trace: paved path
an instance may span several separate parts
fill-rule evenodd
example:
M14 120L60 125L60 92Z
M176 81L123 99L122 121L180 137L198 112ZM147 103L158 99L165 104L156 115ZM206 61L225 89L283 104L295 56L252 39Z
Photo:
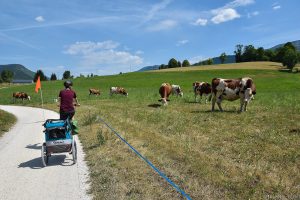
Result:
M41 160L41 145L44 140L43 125L44 119L52 118L53 119L58 118L58 114L52 111L29 107L15 106L4 106L0 105L0 109L4 110L13 114L17 117L17 122L13 128L0 139L0 200L34 200L39 199L48 200L65 200L70 199L74 200L81 199L92 199L87 194L88 186L87 182L89 175L87 165L83 160L84 156L79 140L76 137L78 153L78 162L74 165L72 160L72 156L67 153L53 155L49 160L49 166L43 167Z

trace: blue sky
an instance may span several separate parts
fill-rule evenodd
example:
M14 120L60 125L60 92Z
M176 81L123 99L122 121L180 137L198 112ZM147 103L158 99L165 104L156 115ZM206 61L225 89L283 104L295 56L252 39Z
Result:
M41 68L48 76L55 72L60 79L64 70L70 70L72 75L87 74L91 73L101 75L115 74L122 72L134 71L148 65L165 64L173 57L181 61L187 59L192 63L211 57L218 56L222 53L233 54L236 44L251 45L258 47L269 48L277 44L300 39L299 14L300 1L296 0L150 0L60 0L43 1L37 0L2 0L0 4L0 64L11 64L16 63L21 64L33 71Z

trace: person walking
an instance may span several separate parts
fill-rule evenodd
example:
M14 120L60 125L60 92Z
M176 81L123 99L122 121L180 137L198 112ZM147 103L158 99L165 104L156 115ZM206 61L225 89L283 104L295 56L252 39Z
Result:
M72 89L73 84L72 81L68 80L64 82L64 85L65 89L64 89L59 92L58 101L58 105L60 108L59 113L60 111L60 119L62 120L66 120L68 117L71 121L75 113L75 107L73 106L80 106L80 105L77 98L76 92L73 90Z

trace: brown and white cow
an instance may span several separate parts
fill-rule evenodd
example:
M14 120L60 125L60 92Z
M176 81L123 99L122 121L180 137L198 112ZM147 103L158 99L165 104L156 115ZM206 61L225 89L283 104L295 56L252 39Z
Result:
M126 96L128 96L128 93L124 88L120 87L111 87L110 90L110 96L112 96L114 94L120 94Z
M195 102L197 102L197 97L199 94L200 98L200 102L201 102L203 94L205 95L205 103L207 103L207 98L210 94L211 96L211 85L209 83L205 82L199 82L197 81L192 84L193 85L193 89L195 97Z
M226 100L233 101L239 99L240 99L240 112L247 111L247 106L256 93L256 88L254 83L252 79L248 77L243 77L245 78L234 79L230 79L214 78L212 81L212 111L214 111L214 108L216 101L220 111L223 111L221 104L222 100Z
M88 95L100 95L100 90L91 88L89 90L90 94Z
M13 102L16 102L16 99L22 99L22 103L24 100L25 99L26 99L30 101L30 97L31 98L27 93L23 92L14 92L13 95Z
M182 97L183 95L183 93L179 85L171 85L168 83L164 83L160 86L159 93L161 97L162 98L158 101L160 101L164 104L162 105L167 105L168 103L166 102L170 100L168 99L171 93L172 94L176 94L174 95Z

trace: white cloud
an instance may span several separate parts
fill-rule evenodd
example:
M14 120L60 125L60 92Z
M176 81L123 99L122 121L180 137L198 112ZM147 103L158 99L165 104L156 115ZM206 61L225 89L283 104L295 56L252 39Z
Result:
M255 12L249 13L248 12L247 17L250 18L256 16L260 15L259 14L259 12L257 11L253 11Z
M42 17L44 16L38 16L34 19L38 22L44 22L46 20Z
M173 20L164 20L162 21L161 21L158 23L152 26L147 28L146 30L149 31L159 31L166 30L174 28L177 24L177 22Z
M193 23L191 24L195 25L206 26L208 21L209 20L205 19L200 18L198 19Z
M193 64L201 61L205 59L205 57L200 55L201 56L196 56L189 59L188 59L191 64Z
M165 8L170 4L172 0L164 0L159 3L157 4L154 4L148 13L148 15L146 17L145 21L148 21L152 19L156 14L156 13Z
M190 41L186 40L181 40L177 42L176 45L177 46L181 46L186 44Z
M228 3L221 7L207 11L206 12L206 17L204 18L199 18L194 22L191 24L196 25L206 26L209 22L209 21L215 24L219 24L225 22L236 19L241 17L240 15L235 8L237 8L243 6L247 6L251 4L255 3L255 0L235 0ZM252 13L248 13L248 18L255 16L259 14L260 13L256 11ZM204 19L206 18L210 18L210 20Z
M240 17L240 16L237 12L237 11L232 8L227 8L223 9L220 9L212 10L212 15L213 13L214 17L212 17L211 21L216 24L217 24L232 20Z
M242 6L246 6L254 3L256 2L253 0L235 0L225 5L224 8L234 8Z
M106 74L114 73L118 71L124 71L125 68L137 66L143 63L143 59L137 53L133 54L127 51L122 50L118 50L119 43L112 41L108 40L103 42L77 42L74 44L68 46L64 53L75 56L78 56L80 60L80 68L85 70L88 68L92 70L102 70L106 71ZM142 50L137 52L142 53Z
M145 53L144 52L140 50L139 50L135 52L136 55L140 55Z
M102 49L102 50L113 49L117 48L119 45L119 43L112 41L108 40L108 41L101 42L97 42L97 43L89 41L87 42L77 42L74 44L70 45L66 51L64 52L67 54L73 55L84 54L88 54L97 50Z
M281 8L281 6L279 5L274 5L273 8L273 10L277 10Z
M100 64L109 65L117 65L128 66L133 65L135 66L143 63L143 59L140 57L136 55L132 55L131 53L123 51L116 51L112 49L108 50L104 50L104 51L93 52L85 55L84 54L82 63L85 65L90 66L96 66Z

